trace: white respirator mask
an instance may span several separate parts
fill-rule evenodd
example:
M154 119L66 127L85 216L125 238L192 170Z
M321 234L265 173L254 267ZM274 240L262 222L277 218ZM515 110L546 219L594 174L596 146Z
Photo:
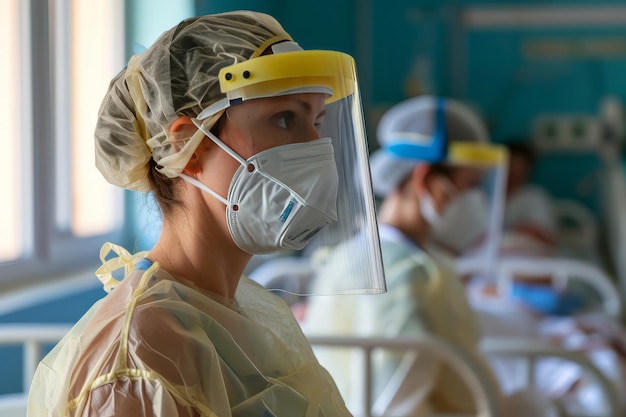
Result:
M439 226L442 221L444 220L442 214L439 213L437 209L433 198L430 192L425 192L419 199L420 212L422 216L431 227L431 228ZM458 193L456 188L449 179L442 179L440 183L444 186L444 190L449 197Z
M331 138L324 138L306 142L283 145L267 149L245 160L210 132L206 131L199 126L208 137L241 164L231 179L227 200L197 180L184 174L179 174L182 179L205 191L225 204L227 225L233 240L239 248L251 254L263 254L286 250L302 250L314 235L327 225L337 220L337 206L338 175Z
M487 218L488 208L486 200L481 190L475 189L462 192L454 197L448 204L441 215L437 217L435 221L431 222L431 228L430 235L433 241L444 245L461 254L479 241L487 231L488 220Z
M419 199L420 211L422 216L431 227L441 222L442 218L441 214L437 210L435 206L434 201L430 193L424 193Z

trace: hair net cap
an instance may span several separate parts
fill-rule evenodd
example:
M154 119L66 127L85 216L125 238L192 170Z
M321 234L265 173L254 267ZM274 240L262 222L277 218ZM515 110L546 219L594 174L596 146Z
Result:
M292 40L278 22L269 15L246 11L226 13L190 18L162 34L152 46L142 53L131 58L126 68L113 79L101 106L95 134L96 150L96 166L109 182L118 186L139 191L149 191L150 187L147 174L151 157L156 163L159 171L170 178L179 176L205 134L199 131L190 138L186 138L178 142L173 142L169 133L170 126L180 116L196 117L205 108L226 97L220 90L218 75L221 68L238 63L259 55L272 43ZM203 121L203 126L209 130L221 116L221 112Z
M427 146L432 143L435 136L441 134L446 142L488 142L489 138L487 128L477 114L467 106L456 100L431 96L420 96L402 102L390 108L382 117L378 125L377 132L378 141L381 148L371 155L370 164L374 194L380 197L384 197L392 191L408 176L410 172L417 164L425 162L442 162L415 158L410 155L400 155L389 152L389 148L399 143L412 142ZM441 127L436 121L438 102L443 104L442 109L445 122Z

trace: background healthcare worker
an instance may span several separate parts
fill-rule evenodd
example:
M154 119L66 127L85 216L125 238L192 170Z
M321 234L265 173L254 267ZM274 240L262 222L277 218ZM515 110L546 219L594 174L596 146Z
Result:
M364 132L353 59L345 54L329 51L303 51L271 16L243 11L187 19L161 36L148 50L131 58L127 67L113 80L101 106L96 133L96 165L109 182L128 189L152 192L163 211L163 229L159 240L151 252L134 254L108 243L101 252L102 265L97 274L110 294L94 305L38 367L29 395L28 416L341 416L349 414L330 376L318 363L285 302L240 274L253 254L303 248L314 235L324 245L337 244L357 231L364 236L362 249L370 254L370 274L364 284L352 281L359 291L385 292L372 203L367 191L370 187ZM124 280L116 280L120 268L124 268Z
M499 395L498 383L478 349L481 333L476 315L469 305L463 284L452 268L445 260L432 257L427 248L433 228L442 233L438 237L450 237L450 232L442 222L459 223L451 216L471 216L471 208L478 195L489 196L482 187L506 161L506 151L486 144L487 133L479 118L468 108L455 100L429 96L420 96L397 104L384 114L378 127L378 140L384 146L371 157L372 178L375 192L383 198L378 213L380 235L388 292L381 296L327 297L311 297L303 328L307 335L340 335L374 336L390 338L435 335L455 345L471 357L480 368L488 386ZM380 410L386 415L426 415L430 412L455 414L475 412L476 408L471 392L454 369L438 361L436 355L420 354L419 360L408 370L398 390ZM321 363L331 372L350 409L356 414L361 403L357 389L362 370L361 359L350 353L315 348ZM375 356L374 371L374 404L394 383L405 358L398 355ZM503 415L544 415L544 403L536 404L530 401L522 405L522 395L502 400ZM316 292L332 292L344 271L331 261L319 271L315 281ZM358 251L352 251L351 256L360 258ZM474 237L487 232L483 227ZM346 254L341 254L333 260L338 261ZM466 245L474 239L466 239Z

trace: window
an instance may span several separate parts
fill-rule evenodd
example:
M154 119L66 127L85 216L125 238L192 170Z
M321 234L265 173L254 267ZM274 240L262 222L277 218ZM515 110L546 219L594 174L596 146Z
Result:
M60 143L63 138L70 138L68 146L57 147L58 163L58 173L65 179L61 184L61 189L69 180L71 195L61 192L57 193L59 208L59 224L78 236L89 236L105 233L119 226L119 191L107 183L94 166L94 143L92 139L99 107L111 79L123 66L123 20L119 19L121 2L105 0L91 1L71 0L69 13L58 13L59 28L69 27L69 39L65 38L67 30L59 34L60 48L69 45L69 54L57 54L70 58L57 63L57 78L60 97L67 96L71 105L58 106L57 123ZM69 25L61 21L67 18Z
M97 263L99 247L108 239L121 243L124 206L123 191L107 184L95 167L93 134L99 106L111 79L124 66L124 0L57 0L43 1L3 0L0 4L1 55L8 58L0 68L0 82L3 93L0 97L0 121L5 129L4 152L0 153L1 192L8 197L0 208L0 287L46 279Z
M19 124L22 102L19 95L22 78L20 74L20 53L19 19L18 0L0 2L0 40L0 55L5 57L4 62L0 67L0 91L4 91L0 96L0 125L4 127L6 137L9 138L0 154L0 178L4 179L0 184L0 190L5 197L5 203L0 205L0 262L18 258L22 244L20 231L18 226L22 220L19 202L23 200L21 190L18 184L19 173L23 165L21 160L22 150L21 142L15 138L20 137L21 130Z

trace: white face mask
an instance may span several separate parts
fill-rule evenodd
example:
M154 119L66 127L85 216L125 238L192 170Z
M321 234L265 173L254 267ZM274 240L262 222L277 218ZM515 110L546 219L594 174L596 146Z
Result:
M429 192L425 192L419 199L420 211L421 215L426 221L432 227L442 221L442 215L438 211L435 205L434 200L432 196ZM448 196L453 196L457 191L456 187L454 186L450 180L443 178L441 184L443 185L443 189Z
M437 210L435 206L434 201L430 193L426 193L420 197L419 202L420 208L420 212L422 216L431 227L440 222L441 222L442 217Z
M471 245L476 244L479 240L487 231L487 218L488 208L483 193L477 189L472 189L459 194L452 199L445 208L443 214L431 223L431 237L434 242L441 244L452 249L460 254L466 251Z
M239 248L251 254L262 254L285 250L299 250L305 247L312 237L326 225L337 220L337 208L338 176L331 139L325 138L307 142L284 145L270 148L245 160L238 155L210 132L203 132L241 164L231 180L227 201L205 185L181 173L181 178L207 192L227 205L226 218L230 234Z

